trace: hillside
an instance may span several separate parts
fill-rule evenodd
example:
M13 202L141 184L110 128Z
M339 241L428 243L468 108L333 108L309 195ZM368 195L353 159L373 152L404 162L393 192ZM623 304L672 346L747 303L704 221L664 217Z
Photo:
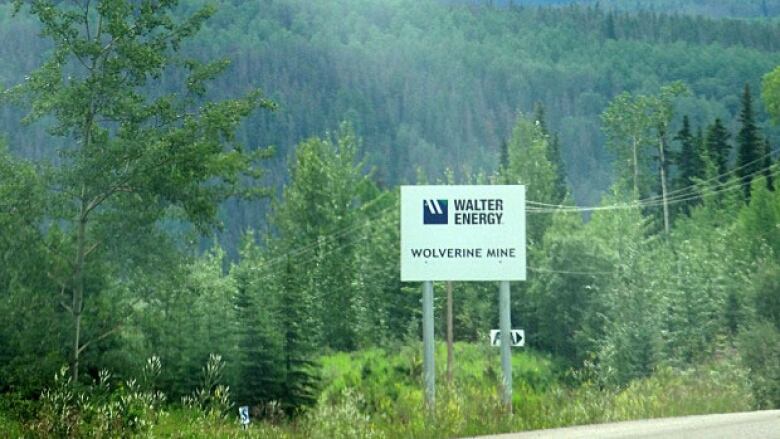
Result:
M463 437L560 426L780 407L780 39L780 23L768 20L620 11L588 5L538 7L456 4L433 0L262 0L257 2L173 0L59 2L39 0L0 6L0 150L0 437L432 437ZM403 183L444 184L448 187L398 188Z
M496 167L499 147L520 113L530 113L537 101L544 105L551 130L559 136L568 181L578 204L595 204L612 180L609 154L605 152L599 117L611 98L621 91L646 92L670 81L683 80L694 92L678 106L697 127L719 116L733 132L740 90L746 81L757 91L760 77L780 61L780 25L748 23L681 16L609 14L602 8L579 7L558 9L519 8L501 9L446 6L436 1L266 0L250 4L222 1L216 16L186 50L200 58L225 56L233 62L228 74L217 81L214 96L235 96L252 87L259 87L280 105L274 114L256 116L244 125L240 135L249 147L274 145L278 151L267 178L274 187L286 180L285 166L293 146L305 138L335 129L342 120L352 121L363 141L362 153L376 170L376 179L387 184L415 181L418 168L434 180L449 166L459 176ZM8 86L23 79L25 73L38 64L46 45L34 37L36 27L26 18L11 19L6 5L1 16L0 83ZM38 125L25 129L17 124L22 113L5 107L0 114L0 131L7 134L11 149L32 157L49 157L55 144ZM246 203L229 205L226 216L228 237L233 247L243 229L263 226L265 207ZM178 79L169 76L165 79L171 89ZM769 137L778 140L776 130Z
M467 2L473 4L488 4L498 6L555 6L578 5L598 6L608 10L635 11L651 11L659 13L699 15L721 18L725 17L744 18L774 18L780 14L780 3L776 0L447 0L453 2Z

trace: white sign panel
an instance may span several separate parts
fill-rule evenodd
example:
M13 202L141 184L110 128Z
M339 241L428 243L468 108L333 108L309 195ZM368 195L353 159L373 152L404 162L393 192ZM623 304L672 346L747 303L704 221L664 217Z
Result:
M401 281L509 281L526 279L525 186L514 185L478 186L401 186Z
M240 407L239 408L239 412L240 420L241 424L245 426L249 424L250 422L249 411L249 407L247 406L242 406Z
M520 347L524 346L525 342L525 335L523 329L512 329L511 332L511 339L512 343L511 346L516 347ZM495 329L490 331L490 340L492 346L500 346L501 342L500 337L500 330Z

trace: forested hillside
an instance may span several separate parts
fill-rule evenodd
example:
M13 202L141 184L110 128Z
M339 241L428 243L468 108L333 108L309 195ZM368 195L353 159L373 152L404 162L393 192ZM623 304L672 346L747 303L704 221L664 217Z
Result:
M210 96L234 96L251 87L259 87L280 105L278 112L251 117L240 130L241 140L250 147L274 145L277 151L268 180L276 187L286 179L285 165L294 145L307 137L335 129L342 120L350 121L364 141L361 153L376 170L376 179L385 184L415 181L418 168L433 178L449 166L460 181L467 173L495 170L500 143L507 139L518 114L529 114L537 101L544 105L551 130L559 136L568 181L578 204L594 204L613 181L598 116L619 91L647 92L675 79L685 81L693 91L680 106L696 128L718 117L733 131L741 87L746 81L756 90L761 76L780 60L780 25L747 23L662 15L614 15L590 7L555 9L503 9L448 7L433 1L268 1L249 4L224 2L201 34L186 46L187 52L202 58L227 56L233 62L227 74L219 79ZM0 77L7 86L17 82L40 61L47 44L34 37L36 26L27 18L10 19L6 6L3 15ZM51 155L51 143L39 126L19 128L20 111L3 108L2 126L12 149L30 157ZM226 216L229 247L234 248L243 229L263 226L266 209L245 204L230 204ZM165 76L166 88L174 87L176 76Z
M607 10L642 11L647 11L659 13L675 13L716 17L769 18L775 18L780 10L780 3L776 0L447 0L453 2L467 2L471 4L483 4L497 6L510 6L514 7L533 6L552 6L579 5L598 6Z
M646 12L613 12L601 6L495 7L412 0L299 0L244 2L109 1L65 2L39 0L0 8L0 178L0 436L19 437L454 437L617 420L780 407L780 204L778 150L780 143L780 26L771 20L727 20ZM435 403L423 410L420 282L400 282L399 184L522 184L527 186L527 281L512 282L511 323L526 330L527 346L512 353L515 415L508 414L496 391L502 383L497 352L486 341L498 320L495 282L458 282L453 285L454 364L446 370L442 343L435 373L440 390ZM436 338L447 334L445 283L435 287ZM253 425L243 433L235 420L237 406L250 406Z

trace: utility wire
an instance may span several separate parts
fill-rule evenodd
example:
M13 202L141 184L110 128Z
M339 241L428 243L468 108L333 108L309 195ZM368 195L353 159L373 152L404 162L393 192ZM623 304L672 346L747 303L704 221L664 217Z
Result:
M602 206L581 207L568 205L560 205L558 206L545 203L539 203L549 207L540 207L530 206L527 210L528 213L582 212L641 208L662 206L664 202L663 198L650 198L643 200L639 200L631 202ZM744 187L747 183L740 181L732 181L716 189L700 193L692 192L687 194L679 193L675 196L671 197L667 197L667 204L673 204L700 199L720 193L729 191ZM775 167L771 166L756 171L744 177L760 177L768 170ZM770 172L769 176L777 176L780 171L780 167ZM697 184L691 187L699 187ZM529 201L528 203L537 203Z
M308 258L303 255L313 252L319 246L353 231L358 231L375 223L375 220L397 206L389 206L379 211L375 215L360 222L328 234L324 234L317 237L316 241L304 246L297 248L266 261L253 268L258 269L268 268L293 257L304 256L302 260L297 258L294 262L298 264L313 260L313 256ZM590 207L566 207L559 209L555 208L545 209L531 207L526 209L529 214L568 212L578 212L596 210L606 210L633 209L647 207L658 207L663 205L663 200L655 200L648 198L644 204L617 204L605 206ZM668 200L668 204L675 204L698 199L741 188L746 184L740 180L725 185L718 189L693 196L685 196L680 194L675 198ZM319 255L327 255L366 239L365 235L346 244L325 251ZM612 272L560 272L561 274L584 275L600 275L615 274ZM766 167L748 175L753 176L763 173L771 167ZM529 271L546 272L556 272L548 270L529 267ZM780 169L775 169L770 175L774 176L780 174ZM527 203L539 203L533 201ZM396 218L396 223L400 218Z

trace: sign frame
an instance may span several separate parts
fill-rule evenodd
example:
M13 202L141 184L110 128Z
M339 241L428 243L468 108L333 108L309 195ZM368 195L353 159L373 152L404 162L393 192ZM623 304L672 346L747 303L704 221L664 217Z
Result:
M401 186L401 223L400 264L402 281L526 281L526 238L525 185L420 185L416 186Z

